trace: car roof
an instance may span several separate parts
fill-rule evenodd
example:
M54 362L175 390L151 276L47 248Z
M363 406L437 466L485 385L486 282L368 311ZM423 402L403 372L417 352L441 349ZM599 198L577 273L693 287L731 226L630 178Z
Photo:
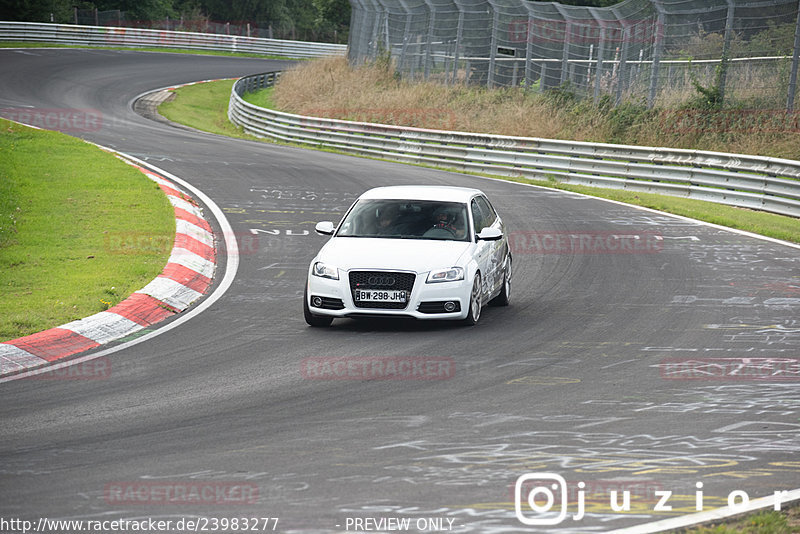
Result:
M430 200L434 201L469 202L472 197L479 194L484 194L479 189L449 186L419 186L405 185L403 186L391 186L374 188L367 191L358 198L363 199L387 199L410 200Z

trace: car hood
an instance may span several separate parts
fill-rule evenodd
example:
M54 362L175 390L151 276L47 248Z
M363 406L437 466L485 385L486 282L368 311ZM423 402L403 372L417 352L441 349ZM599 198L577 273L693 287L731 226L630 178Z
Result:
M408 270L421 273L436 269L457 266L460 258L474 244L467 242L436 240L395 239L343 237L334 237L325 245L317 256L317 260L344 270L359 269L385 269Z

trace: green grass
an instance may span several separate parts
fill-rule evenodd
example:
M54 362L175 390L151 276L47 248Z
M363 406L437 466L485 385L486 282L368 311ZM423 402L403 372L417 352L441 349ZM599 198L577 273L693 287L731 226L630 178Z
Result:
M227 113L228 103L234 80L224 80L220 81L201 83L182 87L175 90L176 96L173 100L161 104L158 109L159 113L168 119L200 130L238 138L253 138L243 133L241 128L234 125L228 120Z
M764 511L726 523L685 530L686 534L788 534L800 532L800 509L795 507L781 512L771 511Z
M800 221L794 218L702 201L649 193L640 193L621 190L564 184L554 179L533 180L520 178L474 173L479 175L566 190L651 208L704 221L792 242L800 243ZM241 129L234 126L227 120L227 109L232 81L202 83L177 89L175 100L159 106L159 112L171 120L213 133L251 139L259 139L243 133ZM258 91L247 95L247 101L263 107L272 107L272 89ZM440 166L420 165L428 168L447 169ZM261 139L266 142L274 141ZM329 149L323 150L337 152Z
M270 87L248 93L243 96L243 100L251 104L268 109L275 109L275 105L272 98L274 87Z
M94 146L61 133L37 130L0 119L0 311L0 340L9 340L63 324L107 309L143 287L162 271L171 250L175 229L173 209L160 189L141 172Z
M514 178L515 181L570 191L650 208L711 223L797 243L800 243L800 220L791 217L734 207L699 200L648 193L644 193L567 184L549 180L530 180L522 178Z
M6 41L0 41L0 48L81 48L111 50L137 51L171 53L201 55L225 56L236 57L246 57L262 59L270 59L299 61L308 60L305 58L293 58L285 56L260 54L243 52L232 52L209 50L203 50L176 48L148 47L101 46L73 45L43 42L39 43L30 42Z

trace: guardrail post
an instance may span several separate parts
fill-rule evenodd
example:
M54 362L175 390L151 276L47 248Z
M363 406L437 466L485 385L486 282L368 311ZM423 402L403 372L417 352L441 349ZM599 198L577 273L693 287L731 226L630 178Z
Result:
M800 63L800 2L798 2L798 13L795 31L793 54L793 58L787 97L787 113L791 113L793 112L798 72L798 63Z
M454 1L459 11L455 46L454 51L454 60L452 77L454 85L456 83L458 72L459 54L463 37L464 11L458 0Z
M493 20L491 32L491 37L489 55L489 63L487 77L487 87L492 88L494 85L494 80L497 46L497 35L499 19L499 11L497 6L490 0L489 5L493 14Z
M616 95L615 102L615 106L619 106L621 102L623 93L627 62L628 46L628 40L630 37L630 33L629 26L624 25L622 36L622 43L620 55L620 60L618 65Z
M562 85L570 79L569 74L569 62L572 27L572 23L567 12L556 2L554 6L558 11L565 23L564 28L564 37L562 53L562 61L560 83ZM545 80L542 78L542 85L544 85Z
M435 16L436 12L435 7L430 0L425 0L425 3L429 10L428 28L427 37L427 44L425 54L424 62L423 79L427 80L430 74L431 52L433 41L435 25Z
M373 13L372 30L368 35L369 42L368 43L368 50L366 56L367 60L374 60L377 54L377 47L380 22L380 11L376 2L372 1L372 7L374 7Z
M359 20L356 26L351 27L350 38L354 38L355 52L351 52L351 62L356 63L361 63L368 59L370 54L370 41L371 43L369 28L371 25L371 20L370 16L375 16L375 12L366 1L358 0L351 0L351 5L354 9L354 13L360 14ZM351 21L355 22L355 17L351 17Z
M596 105L598 103L600 91L600 80L601 82L606 36L606 26L604 21L597 16L594 9L590 8L590 12L600 27L600 33L595 71L594 82L593 100Z
M524 72L526 90L533 85L532 51L532 39L533 15L529 13L527 22L526 33L525 31L526 39L525 74ZM543 83L542 76L540 75L540 88ZM541 73L544 69L540 69L540 73Z
M654 51L652 61L650 85L648 96L647 105L648 109L652 109L654 104L658 85L659 66L664 44L664 12L659 0L652 0L655 7L658 13L656 24Z
M406 21L400 55L397 62L397 67L398 71L403 72L406 59L407 50L408 46L408 42L410 38L410 34L412 15L410 12L407 12L406 17ZM405 5L402 6L405 8Z
M720 103L724 101L724 97L730 52L730 48L733 31L735 5L733 0L727 0L728 5L722 54L716 77L716 81L719 91Z

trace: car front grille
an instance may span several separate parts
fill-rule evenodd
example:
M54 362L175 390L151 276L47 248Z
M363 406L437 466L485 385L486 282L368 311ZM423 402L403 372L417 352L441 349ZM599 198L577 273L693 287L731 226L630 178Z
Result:
M407 306L407 302L403 303L399 302L360 302L355 300L355 290L360 289L386 290L389 291L406 291L409 298L414 285L416 274L412 273L391 271L351 271L349 274L350 287L355 306L359 308L388 309L405 309Z

